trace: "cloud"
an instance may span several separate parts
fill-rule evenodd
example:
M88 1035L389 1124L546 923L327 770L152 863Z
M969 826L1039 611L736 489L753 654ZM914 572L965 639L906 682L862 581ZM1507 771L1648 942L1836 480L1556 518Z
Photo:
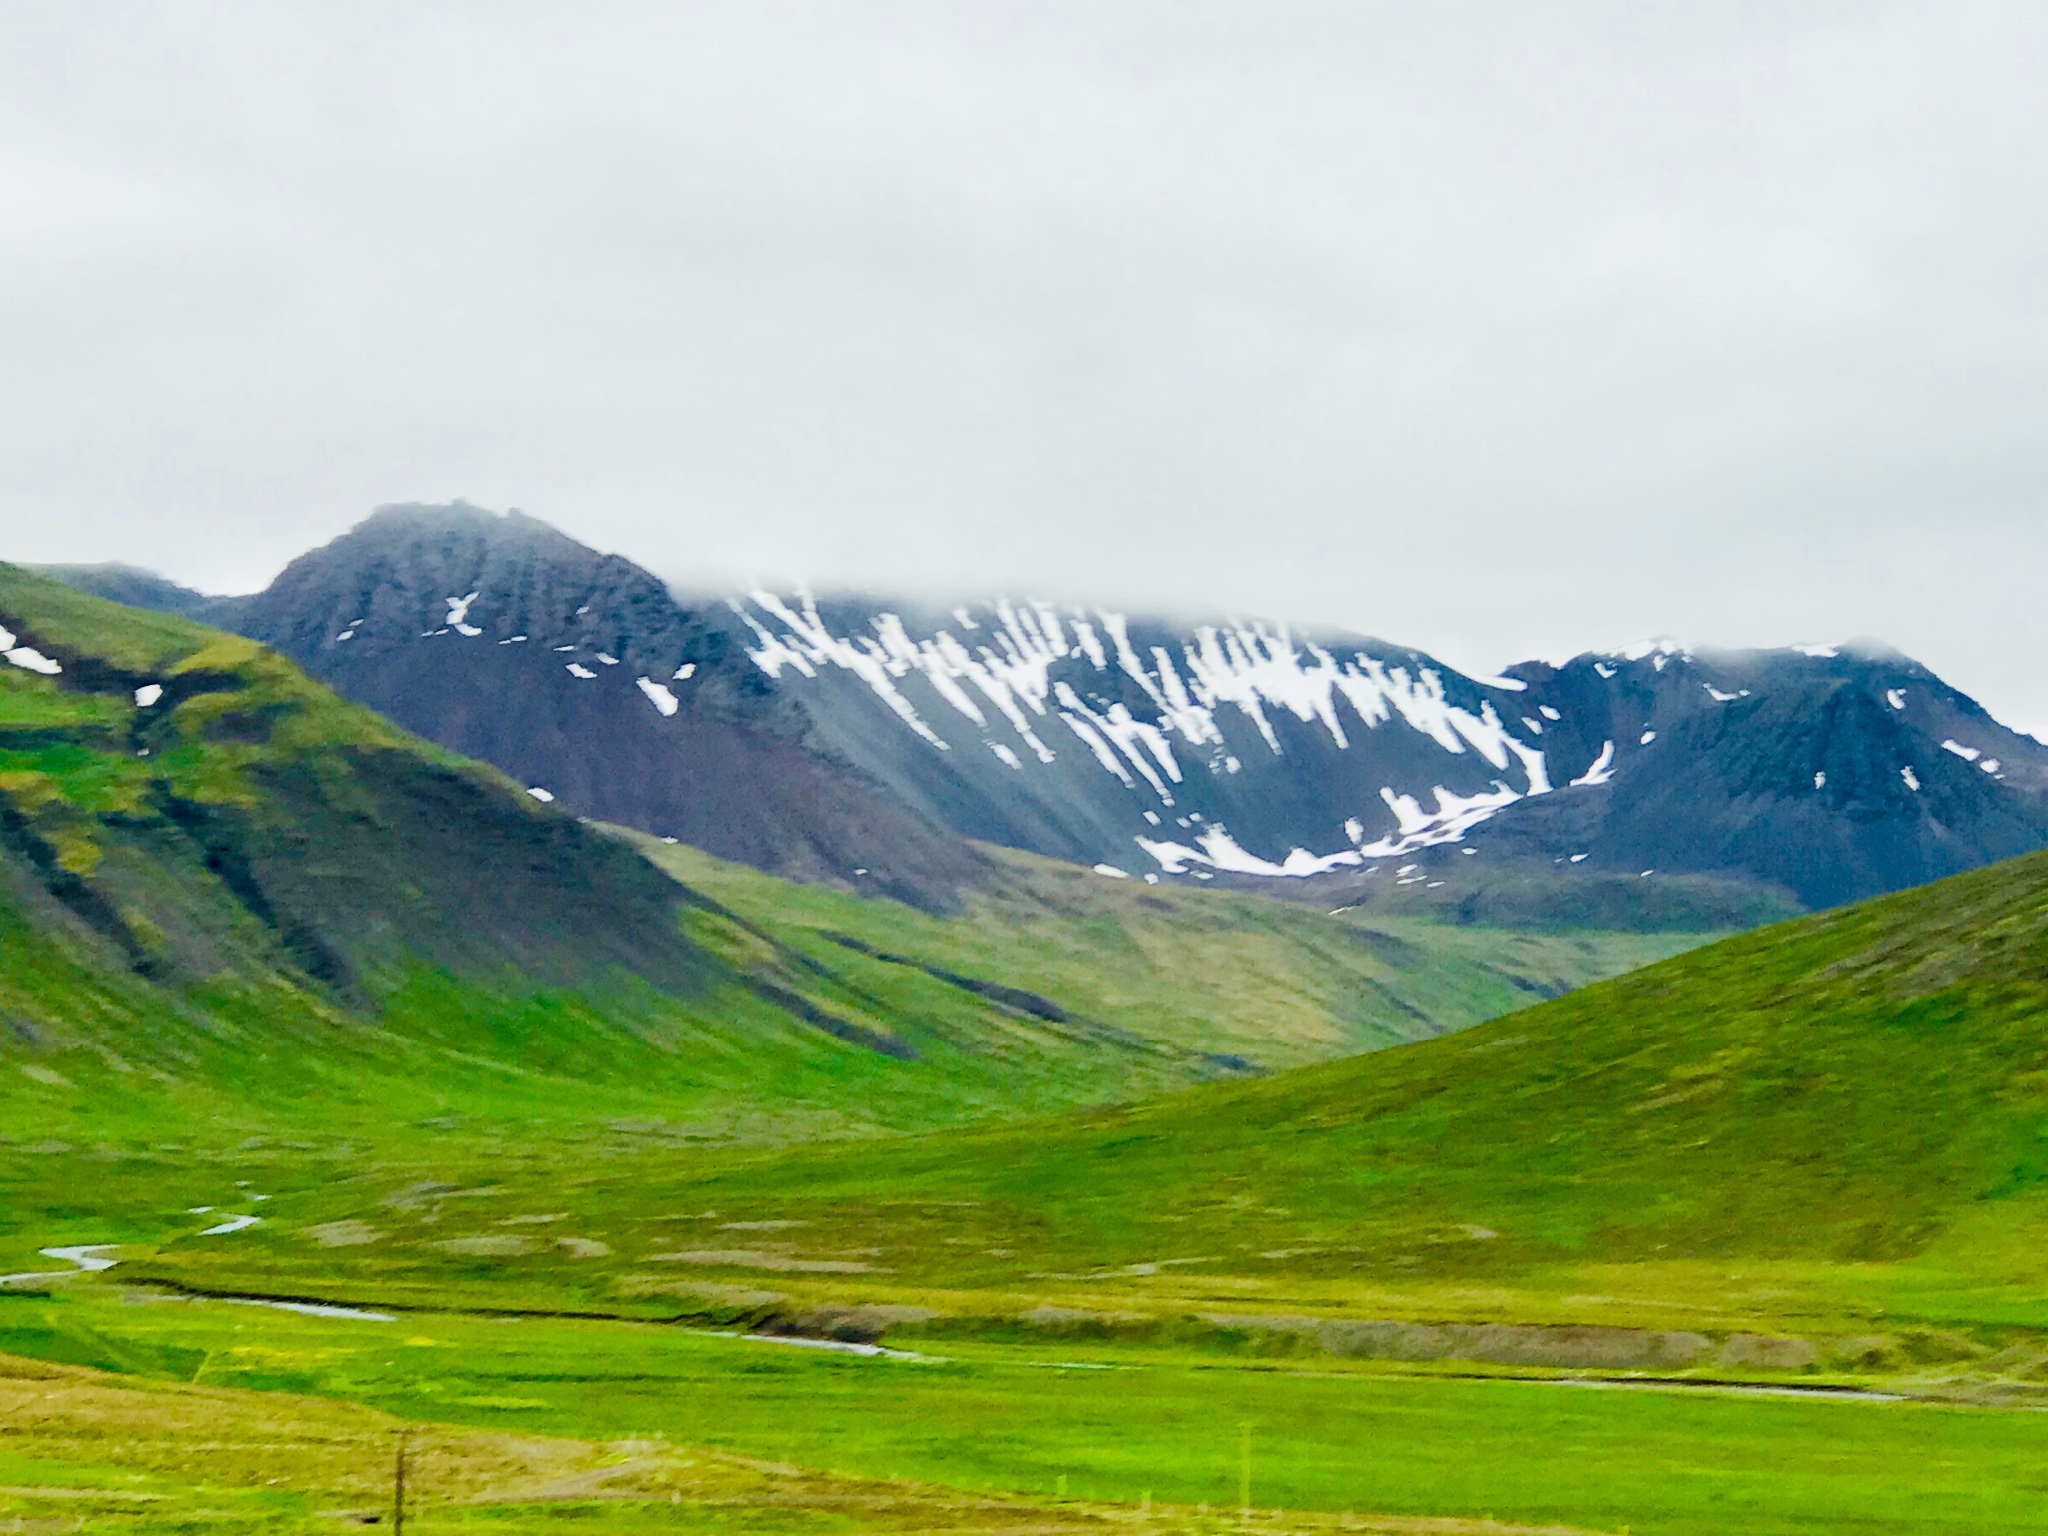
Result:
M1343 622L1437 649L1471 666L1668 630L1726 644L1873 633L1924 656L2013 716L2048 723L2045 650L2042 386L2043 17L2023 6L1610 7L1114 4L573 6L56 6L0 22L0 518L16 558L131 558L210 585L249 585L379 501L456 496L525 508L678 578L786 577L931 592L1008 588Z

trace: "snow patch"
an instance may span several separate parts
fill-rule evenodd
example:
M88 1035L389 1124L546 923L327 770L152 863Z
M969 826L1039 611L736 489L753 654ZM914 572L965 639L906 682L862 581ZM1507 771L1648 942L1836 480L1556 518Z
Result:
M1539 707L1539 714L1549 721L1556 722L1562 719L1561 712L1551 706L1543 705Z
M1021 769L1022 763L1015 751L1003 743L993 742L988 743L993 754L1007 766L1013 769ZM1148 816L1153 814L1148 812Z
M1839 649L1833 645L1821 644L1798 644L1790 648L1795 651L1811 658L1822 659L1833 659L1839 656Z
M1648 745L1656 740L1658 733L1654 730L1647 730L1641 734L1639 745Z
M151 708L162 699L165 691L163 685L156 683L149 683L136 689L133 694L135 705L139 708Z
M1921 783L1911 766L1901 768L1902 779L1908 789L1917 793L1921 788Z
M62 671L61 666L33 648L16 644L17 636L0 626L0 654L15 666L47 676L59 675Z
M1121 879L1129 878L1128 873L1122 869L1106 863L1099 863L1093 866L1093 872L1106 877Z
M1982 755L1980 750L1965 746L1951 739L1945 739L1941 744L1943 749L1961 758L1967 762L1976 762Z
M594 679L597 674L578 663L567 663L566 670L573 676L584 680Z
M1303 877L1362 862L1360 854L1350 849L1319 857L1299 847L1292 849L1281 864L1262 859L1241 848L1222 826L1211 826L1204 830L1195 849L1179 843L1155 842L1141 837L1134 840L1159 863L1164 874L1177 875L1186 872L1189 865L1199 863L1216 870L1273 877Z
M684 663L678 667L672 675L672 680L680 681L689 679L693 676L696 669L696 663Z
M679 708L679 703L673 691L663 684L656 682L645 676L636 678L636 685L664 717L673 716Z
M1816 790L1824 788L1827 782L1827 774L1823 771L1815 772L1813 783Z
M536 786L527 788L526 794L541 803L552 803L556 797L550 790Z
M1614 743L1609 739L1603 745L1602 751L1584 775L1570 781L1571 787L1590 787L1609 783L1613 777Z
M259 1223L260 1218L252 1215L236 1215L201 1231L198 1236L222 1235L242 1231Z
M1905 701L1906 691L1902 689L1892 689L1886 691L1885 698L1890 707L1896 711L1902 711L1906 708Z

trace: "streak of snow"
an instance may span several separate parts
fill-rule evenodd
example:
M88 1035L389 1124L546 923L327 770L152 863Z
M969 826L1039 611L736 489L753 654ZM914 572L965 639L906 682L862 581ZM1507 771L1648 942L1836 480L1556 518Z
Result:
M1397 831L1358 849L1367 858L1391 858L1439 844L1461 840L1467 831L1525 796L1497 780L1494 792L1460 796L1439 785L1432 790L1438 804L1434 811L1425 811L1416 799L1384 786L1379 793L1397 819Z
M1582 862L1589 858L1589 854L1583 852L1570 856L1569 863L1576 864Z
M620 665L619 659L605 653L599 652L597 658L602 664L609 666L615 666Z
M794 612L773 594L756 590L750 599L784 626L785 634L777 636L736 603L735 609L761 642L761 648L747 653L757 666L774 678L786 664L808 677L815 677L820 663L829 663L853 671L919 736L941 751L949 748L895 687L895 679L909 669L874 639L865 639L859 644L834 636L818 614L814 600L807 593L801 596L802 613ZM894 633L901 634L900 621ZM884 630L884 639L894 637Z
M1979 749L1967 747L1951 739L1945 739L1941 745L1946 750L1968 762L1975 762L1983 755Z
M686 663L679 666L672 675L672 680L687 680L692 677L696 669L696 663Z
M680 707L674 692L664 684L656 682L645 676L636 678L636 685L664 717L673 716Z
M1543 705L1539 707L1539 712L1545 719L1555 722L1562 720L1561 712L1551 706Z
M1129 878L1128 873L1122 869L1106 863L1097 863L1093 868L1093 872L1111 878L1125 879Z
M1905 689L1892 689L1886 691L1885 698L1890 707L1897 711L1903 711L1905 707Z
M1836 646L1823 644L1799 644L1790 648L1811 658L1822 659L1834 659L1840 654Z
M536 786L527 789L526 793L535 800L542 803L552 803L556 797L552 792L544 788Z
M1549 789L1541 754L1505 729L1489 700L1476 713L1450 700L1442 676L1434 669L1390 666L1360 651L1345 659L1263 624L1203 626L1174 650L1154 645L1141 657L1124 615L1105 611L1064 618L1048 604L994 604L994 623L976 627L988 640L971 648L945 628L920 641L908 635L898 614L882 612L869 621L873 635L848 638L832 634L807 595L793 603L756 591L749 607L733 604L759 643L747 655L773 677L789 667L810 678L831 665L854 671L928 742L944 744L896 685L914 671L952 708L982 730L989 724L977 695L1001 712L1042 763L1054 757L1036 734L1036 722L1052 713L1089 722L1096 738L1114 742L1157 790L1182 778L1172 737L1194 747L1225 748L1216 712L1227 704L1249 721L1275 755L1283 751L1273 720L1283 708L1305 724L1319 724L1339 749L1351 744L1338 698L1370 729L1399 717L1453 755L1474 748L1498 769L1518 759L1533 794ZM1087 683L1067 682L1061 695L1049 673L1055 664L1085 662L1097 673L1116 673L1142 691L1152 720L1141 719L1126 702L1089 701ZM1223 771L1234 772L1242 765L1224 750Z
M1614 744L1609 740L1603 744L1602 751L1584 775L1570 781L1571 787L1590 787L1607 783L1613 778Z
M1639 741L1639 745L1646 745L1650 744L1656 740L1658 733L1654 730L1648 730L1642 733Z
M1013 769L1021 769L1022 765L1021 760L1013 749L1002 743L996 742L988 743L993 754L1007 766Z
M1526 715L1521 717L1521 722L1532 734L1541 735L1544 729L1542 722L1535 718Z
M1912 791L1916 792L1920 790L1921 784L1912 767L1906 766L1901 769L1901 776L1907 788Z
M1734 692L1724 692L1710 684L1701 684L1715 701L1724 703L1735 701L1748 695L1749 690L1745 689Z
M566 670L572 675L578 678L587 680L595 678L597 674L577 663L571 663L567 664Z
M1466 676L1472 681L1482 686L1517 692L1527 691L1528 685L1525 681L1504 675L1487 676L1467 673Z
M1604 679L1611 679L1617 675L1617 669L1596 661L1594 665L1595 672Z
M519 634L500 641L499 645L506 645L516 643L523 643L528 641L530 637L525 634Z
M198 1236L224 1235L244 1230L257 1224L261 1218L251 1215L237 1215L201 1231Z
M164 686L158 683L149 683L135 689L133 697L137 708L150 708L157 704L164 695Z
M1359 853L1348 849L1321 858L1299 847L1292 849L1283 862L1277 864L1248 853L1235 842L1224 827L1212 825L1204 830L1195 849L1179 843L1152 841L1141 837L1134 840L1159 863L1163 872L1174 876L1186 872L1189 865L1198 863L1217 870L1274 877L1303 877L1362 862Z

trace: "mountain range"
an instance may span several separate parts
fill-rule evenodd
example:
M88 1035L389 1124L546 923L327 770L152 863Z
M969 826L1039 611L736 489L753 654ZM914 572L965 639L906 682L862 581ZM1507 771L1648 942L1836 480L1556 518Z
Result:
M1470 677L1418 650L1359 635L1250 620L1170 621L1035 600L935 604L769 592L693 595L528 517L460 505L386 507L248 597L209 597L126 567L58 568L48 573L107 597L198 617L267 643L340 691L443 746L492 763L564 809L689 843L761 869L944 908L989 875L982 843L1009 846L1144 880L1305 881L1318 895L1431 902L1510 875L1581 885L1660 881L1718 885L1724 913L1761 900L1815 909L1895 890L2048 845L2048 746L2007 728L1919 663L1877 644L1714 652L1665 641Z

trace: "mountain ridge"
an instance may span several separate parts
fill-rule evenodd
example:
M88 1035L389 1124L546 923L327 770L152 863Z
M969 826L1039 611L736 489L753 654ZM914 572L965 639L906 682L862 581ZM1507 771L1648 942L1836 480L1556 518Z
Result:
M767 593L685 597L619 556L600 556L535 520L462 506L383 508L353 532L297 560L267 591L208 610L418 731L501 766L583 814L632 825L773 871L942 905L986 875L968 840L998 843L1151 880L1288 877L1425 889L1463 864L1559 876L1700 876L1822 908L2048 846L2048 746L2007 728L1917 662L1877 643L1724 652L1660 642L1469 677L1417 650L1339 631L1222 620L1178 624L1049 602L939 605Z

